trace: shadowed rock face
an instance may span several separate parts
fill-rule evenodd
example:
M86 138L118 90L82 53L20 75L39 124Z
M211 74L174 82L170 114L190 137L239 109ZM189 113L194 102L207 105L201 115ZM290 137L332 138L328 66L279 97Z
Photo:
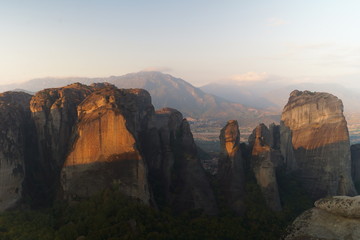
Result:
M70 200L85 198L100 192L109 186L116 186L127 195L137 198L148 204L153 199L148 178L148 171L153 189L157 188L157 179L163 184L160 190L164 202L151 202L155 205L169 206L178 211L203 208L207 214L216 214L217 210L214 196L197 156L195 143L188 123L179 111L172 109L162 109L155 114L149 93L140 89L119 89L106 83L88 86L80 84L73 84L62 88L46 89L33 96L23 93L8 93L0 94L0 118L2 122L0 138L0 211L15 206L25 195L34 201L33 205L45 205L51 203L57 193Z
M360 144L356 144L352 145L350 149L351 149L351 153L352 171L352 176L354 183L360 186Z
M322 199L315 202L315 207L305 212L297 218L289 229L290 231L288 235L285 239L288 240L315 239L314 240L353 239L360 239L360 196L352 197L338 196Z
M19 92L6 92L1 94L0 95L0 153L0 211L13 207L22 199L24 191L23 188L24 183L27 158L27 150L26 133L30 119L29 100L30 102L31 95Z
M288 172L295 174L313 199L317 199L329 195L355 195L356 193L351 177L350 147L348 130L346 121L343 114L343 106L341 100L330 94L305 91L303 92L295 90L291 94L288 102L283 111L281 121L281 151L283 155Z
M155 199L159 206L169 206L177 212L193 209L202 209L208 214L217 214L217 209L214 196L197 155L197 151L190 128L189 124L179 111L169 108L165 108L157 111L149 124L149 128L145 138L142 142L149 170L149 177Z
M39 157L32 168L34 172L33 175L40 175L43 177L37 181L42 187L41 192L45 192L45 195L51 200L58 188L60 171L70 146L69 143L73 127L77 119L77 107L93 90L91 87L77 83L60 88L47 89L40 91L33 96L30 103L30 108L35 125L39 151L38 149Z
M219 136L220 140L221 153L218 165L218 175L220 188L226 200L228 205L232 209L239 214L242 214L244 210L244 205L243 201L244 195L244 165L240 149L240 134L237 121L233 120L229 120L227 124L221 131Z
M264 124L260 124L260 125L256 127L253 134L255 139L253 143L251 159L251 163L253 171L255 175L257 182L260 187L269 208L275 211L281 211L282 209L278 190L278 186L276 178L276 173L275 166L274 162L279 162L275 157L274 159L275 154L271 154L276 150L271 149L270 144L275 141L270 140L272 136L269 130Z
M120 190L127 195L140 199L145 203L149 203L150 197L148 186L146 166L142 155L139 149L138 137L139 133L145 129L149 115L153 114L153 108L150 96L145 90L135 89L119 89L112 87L107 87L93 93L82 102L78 107L78 122L73 136L74 140L73 147L65 161L61 176L63 190L66 198L73 199L87 197L95 194L112 185L118 186Z

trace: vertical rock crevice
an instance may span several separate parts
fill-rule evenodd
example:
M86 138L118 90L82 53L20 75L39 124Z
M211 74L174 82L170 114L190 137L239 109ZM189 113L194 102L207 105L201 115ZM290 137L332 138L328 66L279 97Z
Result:
M249 138L254 140L249 142L252 146L251 161L251 166L255 176L258 185L259 185L266 202L269 208L275 211L281 211L282 209L279 194L277 181L276 174L276 165L279 161L277 157L275 157L279 155L273 153L277 150L270 148L271 144L276 143L276 136L274 136L264 124L260 124L254 129L253 134Z

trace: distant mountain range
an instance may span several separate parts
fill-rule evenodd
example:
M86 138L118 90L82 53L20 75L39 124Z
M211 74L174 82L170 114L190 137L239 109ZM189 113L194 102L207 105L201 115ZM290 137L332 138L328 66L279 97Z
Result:
M296 89L302 91L306 90L320 92L327 92L333 94L343 101L345 112L347 114L360 113L360 105L359 100L360 92L355 90L346 88L339 84L330 83L302 83L286 85L285 83L280 84L278 83L274 84L263 82L259 82L243 85L241 85L234 83L211 83L199 88L204 91L235 102L240 102L250 107L255 107L255 108L272 110L278 112L282 111L283 106L285 105L289 97L289 93Z
M249 125L255 125L261 122L270 123L279 120L279 115L273 111L258 109L255 107L248 107L243 104L222 98L212 94L209 94L185 81L179 78L176 78L170 75L157 72L139 72L137 73L132 73L121 76L113 76L106 78L44 78L34 79L23 83L0 86L0 91L6 91L16 89L22 89L29 92L35 92L41 89L57 87L77 82L88 84L99 82L108 82L120 88L142 88L147 90L151 95L153 104L157 109L165 107L169 107L177 109L184 114L185 117L189 117L197 119L209 119L213 120L226 121L230 119L237 119L242 126Z
M296 89L331 93L342 100L347 118L357 122L360 115L359 96L360 92L348 89L338 84L324 84L304 83L288 85L277 82L257 82L238 85L240 84L235 82L221 83L212 83L198 88L194 86L182 79L158 72L152 71L144 72L132 73L121 76L114 76L103 78L79 78L75 77L69 78L40 78L21 83L4 85L0 85L0 92L11 90L17 90L33 93L45 88L49 88L58 87L77 82L89 85L98 82L108 82L120 88L143 88L150 92L154 106L158 109L165 107L169 107L177 109L183 113L185 117L199 119L207 119L223 121L231 119L235 119L239 121L240 126L254 126L260 122L269 123L278 121L281 112L289 97L289 93Z

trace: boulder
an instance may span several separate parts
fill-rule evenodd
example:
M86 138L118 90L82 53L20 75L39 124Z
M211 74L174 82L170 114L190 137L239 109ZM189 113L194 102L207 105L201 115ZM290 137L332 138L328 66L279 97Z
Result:
M351 240L360 239L360 196L353 197L341 196L327 198L318 200L315 204L315 208L306 211L298 217L288 229L288 233L284 240L300 240L304 239L319 240Z

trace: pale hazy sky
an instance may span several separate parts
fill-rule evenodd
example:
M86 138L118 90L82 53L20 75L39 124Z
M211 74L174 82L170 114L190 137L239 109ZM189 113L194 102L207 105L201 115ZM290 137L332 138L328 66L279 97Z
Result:
M28 0L13 0L0 2L0 84L40 77L53 76L61 77L70 76L105 77L112 75L121 75L142 70L160 70L189 81L196 85L204 83L232 78L239 81L244 80L252 81L269 77L278 77L287 81L329 81L342 83L346 86L360 88L360 0L303 0L279 1L271 0L235 1L165 0L161 1L139 0L118 1L102 0L46 0L42 1Z

